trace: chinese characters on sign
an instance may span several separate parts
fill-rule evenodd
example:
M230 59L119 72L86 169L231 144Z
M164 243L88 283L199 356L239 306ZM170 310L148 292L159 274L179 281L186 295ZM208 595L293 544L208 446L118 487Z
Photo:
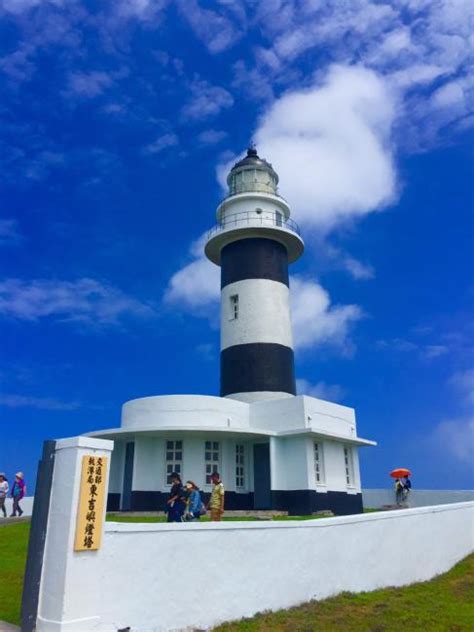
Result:
M87 456L83 456L80 489L76 534L74 550L78 551L91 550L96 550L100 548L104 516L104 507L106 486L107 456Z

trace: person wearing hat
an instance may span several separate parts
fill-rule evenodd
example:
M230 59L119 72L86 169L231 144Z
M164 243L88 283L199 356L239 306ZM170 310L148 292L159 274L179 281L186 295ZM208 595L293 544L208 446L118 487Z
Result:
M24 513L19 504L25 495L26 491L26 487L24 479L24 476L22 472L17 472L15 476L15 480L12 486L11 493L11 497L13 500L13 506L12 513L10 517L15 517L16 515L20 516Z
M4 473L0 473L0 508L3 513L3 517L6 518L7 514L5 506L5 501L8 495L9 487L8 482Z

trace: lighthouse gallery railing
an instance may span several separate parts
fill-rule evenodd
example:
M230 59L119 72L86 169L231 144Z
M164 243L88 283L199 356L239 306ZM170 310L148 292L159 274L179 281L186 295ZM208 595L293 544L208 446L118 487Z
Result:
M285 229L300 235L300 230L297 224L290 218L286 219L281 213L268 211L263 211L260 215L254 211L245 211L226 216L208 232L208 238L221 231L236 227L236 228L248 225L254 227L262 226L263 227L273 227Z

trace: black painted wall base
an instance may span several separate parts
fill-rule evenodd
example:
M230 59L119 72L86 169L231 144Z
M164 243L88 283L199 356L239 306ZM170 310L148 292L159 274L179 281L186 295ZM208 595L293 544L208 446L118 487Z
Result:
M362 513L363 509L362 500L362 494L350 494L343 492L328 491L327 493L319 493L314 490L271 490L271 510L288 511L290 515L309 515L320 510L330 510L337 515L346 515ZM131 506L130 511L163 511L168 495L162 492L138 491L132 491ZM254 510L254 496L253 492L247 493L226 492L225 499L225 505L228 510ZM120 511L120 494L108 494L107 511ZM205 502L209 499L210 494L203 491L202 495Z
M272 490L272 508L276 510L288 511L290 515L309 515L315 512L323 510L330 510L336 515L346 515L363 513L362 494L349 494L345 492L328 491L327 493L320 493L313 490L294 490L290 491L280 490Z

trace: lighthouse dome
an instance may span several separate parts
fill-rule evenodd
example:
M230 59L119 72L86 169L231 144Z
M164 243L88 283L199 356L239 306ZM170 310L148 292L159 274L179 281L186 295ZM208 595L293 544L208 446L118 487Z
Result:
M227 183L229 187L229 196L247 192L260 192L273 194L277 194L277 187L279 179L271 164L258 156L257 151L254 147L250 147L247 151L247 155L241 160L235 163L230 172L227 178Z

